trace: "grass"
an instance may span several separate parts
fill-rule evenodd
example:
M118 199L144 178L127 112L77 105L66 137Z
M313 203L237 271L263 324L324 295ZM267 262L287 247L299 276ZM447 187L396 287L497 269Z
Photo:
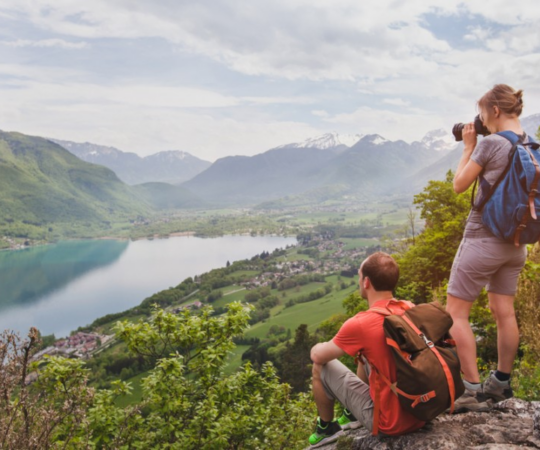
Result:
M102 325L96 327L95 331L101 334L108 334L106 335L114 334L114 327L117 322L125 320L130 323L134 323L138 322L142 318L147 318L147 316L143 314L138 315L130 316L120 319L116 319L112 321Z
M309 260L313 259L309 256L304 254L299 254L297 250L295 250L287 253L287 255L281 256L275 259L279 262L290 261L288 262L294 261L305 260Z
M380 240L376 239L354 238L339 238L344 244L343 249L348 250L355 249L361 247L367 247L380 244Z
M223 307L228 304L234 301L243 301L245 296L248 291L244 288L240 287L237 287L237 289L243 289L227 295L225 295L211 304L215 308L219 307Z
M125 381L131 384L132 390L130 394L118 397L115 401L115 404L120 407L125 407L135 403L139 403L142 399L142 387L141 383L142 379L149 375L149 371L145 371Z
M231 353L227 361L226 366L224 371L225 375L230 375L236 371L242 364L241 355L251 347L248 345L238 345Z
M322 298L311 302L297 304L289 308L285 308L281 305L273 309L273 315L265 321L253 325L245 334L247 338L257 337L263 340L272 325L284 326L294 332L299 325L307 323L309 332L314 332L320 323L326 320L332 315L345 312L342 303L347 295L355 290L356 286L351 286L339 291L334 291Z
M240 289L243 289L243 286L242 286L234 284L218 289L221 290L224 296L228 295L229 294L234 291L236 291Z
M245 278L250 278L255 276L259 274L259 271L253 270L238 270L228 275L229 278L233 277L240 278L238 277Z
M404 208L403 208L394 212L382 215L382 221L384 224L391 225L401 224L406 222L407 220L408 209Z

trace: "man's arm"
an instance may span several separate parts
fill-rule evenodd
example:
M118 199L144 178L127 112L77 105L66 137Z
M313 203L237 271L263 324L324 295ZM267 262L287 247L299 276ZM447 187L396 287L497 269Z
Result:
M330 361L338 358L345 355L345 351L339 347L332 341L328 341L328 342L316 344L311 350L311 359L313 363L323 365Z

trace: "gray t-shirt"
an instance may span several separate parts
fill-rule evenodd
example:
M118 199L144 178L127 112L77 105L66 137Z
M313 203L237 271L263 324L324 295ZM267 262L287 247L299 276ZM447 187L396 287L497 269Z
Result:
M505 138L496 134L492 134L480 140L474 150L470 159L480 165L484 170L483 176L490 185L493 185L504 170L508 163L509 152L512 148L512 144ZM464 238L476 238L495 237L482 223L481 213L471 209L466 224L464 234ZM478 183L477 192L475 199L477 203L485 192L481 192L480 183ZM528 138L524 141L528 142Z

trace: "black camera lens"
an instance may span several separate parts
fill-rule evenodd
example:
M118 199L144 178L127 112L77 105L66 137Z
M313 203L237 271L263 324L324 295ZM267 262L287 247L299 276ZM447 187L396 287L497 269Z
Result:
M487 136L491 134L489 130L485 127L478 114L474 120L474 128L477 135ZM456 141L463 141L463 129L465 124L461 123L453 125L452 132Z

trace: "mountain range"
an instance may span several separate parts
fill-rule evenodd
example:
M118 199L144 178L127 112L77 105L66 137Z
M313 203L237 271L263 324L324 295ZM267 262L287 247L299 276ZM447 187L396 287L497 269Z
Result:
M219 159L207 169L181 185L208 202L223 204L250 204L265 207L277 207L291 205L316 204L328 200L376 200L383 196L388 199L404 195L410 196L421 191L429 180L442 180L450 169L455 170L462 155L462 144L457 142L449 131L440 129L427 133L422 140L409 143L400 140L390 141L379 135L354 135L342 136L335 133L328 133L302 142L283 145L251 157L241 156L231 156ZM540 113L522 119L521 123L526 133L534 137L540 125Z
M298 143L285 144L254 156L230 156L219 159L212 164L183 152L163 152L144 158L114 148L34 137L16 133L0 132L0 225L13 222L42 223L80 221L105 222L117 217L132 218L158 210L226 206L258 206L267 208L304 205L316 205L326 201L369 201L410 196L422 190L429 180L443 179L449 169L455 170L463 149L446 130L433 130L421 140L409 144L400 140L392 141L376 134L344 136L333 132ZM521 123L528 134L535 135L540 123L540 113L523 119ZM110 166L118 165L117 171L123 173L126 181L139 182L134 186L127 185L111 169L97 163L105 161ZM185 180L179 184L165 183L163 179L176 181Z
M43 138L28 136L18 133L0 132L0 219L7 221L20 221L39 224L53 222L88 221L93 223L108 221L112 217L145 215L151 211L150 205L140 200L138 195L118 179L114 172L107 168L82 161L63 148Z
M29 136L18 133L0 131L0 226L12 224L23 224L42 225L52 223L78 223L88 226L122 220L134 220L140 216L145 216L158 209L184 208L202 205L201 201L193 194L181 187L162 183L147 183L136 186L130 186L122 182L113 171L105 167L83 161L59 145L44 138Z
M415 172L433 163L458 146L445 130L436 130L426 135L422 141L409 144L401 140L391 141L375 134L342 138L334 132L298 143L282 145L255 156L232 156L219 159L207 169L181 185L205 200L225 204L255 204L274 201L287 197L294 203L315 203L324 200L352 197L362 199L374 198L383 192L387 194Z
M114 171L119 178L126 183L131 185L149 182L159 182L173 184L179 184L192 178L210 166L210 162L198 158L186 152L177 150L163 151L145 157L141 157L134 153L122 151L116 148L88 143L78 143L70 141L55 139L48 139L61 146L84 161L104 166Z

